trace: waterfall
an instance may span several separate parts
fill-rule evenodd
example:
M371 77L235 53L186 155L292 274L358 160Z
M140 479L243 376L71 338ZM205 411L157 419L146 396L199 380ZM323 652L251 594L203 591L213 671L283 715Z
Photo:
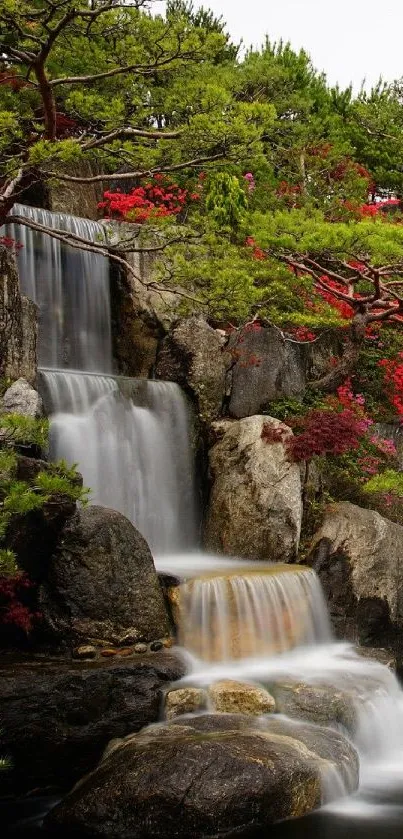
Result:
M318 579L312 570L202 556L195 552L178 558L178 553L194 549L197 542L197 516L192 447L192 431L186 399L177 384L113 377L108 259L71 248L47 236L17 224L6 232L24 246L17 252L22 291L40 306L39 360L41 365L40 388L51 420L50 455L77 463L95 503L115 508L127 516L144 535L154 552L168 555L156 563L160 570L183 577L182 584L171 590L173 608L177 610L180 640L189 652L193 670L183 682L204 685L216 680L231 679L260 683L270 689L282 680L344 693L354 706L358 726L353 737L360 753L363 782L357 806L365 811L367 797L397 782L403 783L403 694L394 675L385 667L359 657L350 646L332 642L328 617ZM94 241L105 235L101 224L28 207L15 206L14 212L54 229L62 229ZM339 796L344 789L330 771L327 796Z
M50 457L76 463L91 494L91 502L116 509L130 519L145 537L153 551L161 552L185 550L197 544L197 525L191 428L186 400L177 384L113 377L108 259L93 253L74 249L49 236L22 225L8 225L7 233L23 246L18 251L18 266L22 291L39 305L39 386L50 421ZM103 240L104 227L97 222L16 204L12 212L48 227L73 233L90 241Z
M105 257L89 252L69 247L58 240L22 225L15 224L7 226L7 233L21 245L17 256L21 288L24 294L39 306L39 336L38 359L41 366L53 368L67 368L107 373L112 371L111 328L109 289L109 262ZM59 229L92 241L102 241L105 235L103 226L97 222L26 206L14 205L13 215L23 216L51 229Z
M44 402L52 418L50 434L50 454L52 458L78 463L85 483L91 490L91 502L119 510L134 522L153 550L161 553L188 549L196 544L197 534L193 455L189 431L189 412L185 397L177 384L43 369L40 374L40 387Z
M261 570L251 569L244 565L240 570L229 570L225 576L219 571L216 576L200 577L182 584L179 589L178 616L180 641L185 648L201 659L208 661L227 661L280 653L294 647L329 640L331 635L326 607L318 579L313 571L295 567L264 566Z

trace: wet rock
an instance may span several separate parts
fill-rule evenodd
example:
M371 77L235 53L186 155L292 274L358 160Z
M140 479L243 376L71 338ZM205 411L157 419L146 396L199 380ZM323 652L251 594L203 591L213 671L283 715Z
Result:
M281 713L298 720L304 720L324 726L341 726L351 734L355 733L357 725L357 713L354 693L346 690L339 690L332 685L322 684L313 685L300 682L289 681L270 685L270 690L275 700L277 712Z
M157 360L156 373L158 378L177 382L194 398L202 421L208 423L217 418L221 412L225 392L226 358L223 350L222 337L201 318L193 317L177 323L162 342Z
M73 835L80 832L110 839L126 836L132 839L172 839L200 839L263 830L276 821L304 815L319 806L321 799L321 779L332 769L337 769L343 777L348 791L354 791L358 782L358 760L354 748L338 732L280 721L251 723L251 717L225 714L200 716L149 728L120 742L115 742L95 771L81 781L69 795L46 817L46 827Z
M308 561L318 574L327 598L331 617L337 636L357 642L364 646L396 647L400 645L401 630L403 626L403 580L400 570L400 558L403 552L403 527L384 518L379 513L345 502L329 505L322 526L313 539Z
M252 559L264 559L276 562L295 562L300 538L302 514L302 496L300 471L298 465L289 462L283 443L267 444L261 437L264 424L269 424L275 429L282 427L286 434L292 435L291 430L275 419L263 416L254 416L233 423L229 426L221 440L210 450L209 459L212 484L208 508L205 535L206 546L212 551Z
M0 410L4 413L15 413L23 416L37 419L43 416L43 407L42 400L37 391L23 378L19 378L5 392L0 402Z
M208 697L206 691L199 688L187 687L185 688L180 688L168 692L165 698L165 717L169 720L187 714L196 713L206 709L208 702Z
M397 670L397 662L396 657L392 651L380 648L356 647L355 650L360 657L376 661L381 664L387 667L394 672Z
M95 646L89 645L83 645L78 647L73 650L73 658L80 660L87 659L93 659L97 657L97 650Z
M40 603L45 623L54 636L66 642L84 642L102 638L113 646L120 646L127 638L151 640L168 634L168 624L164 601L150 551L144 539L129 521L118 512L101 507L92 506L79 511L66 524L61 533L57 547L51 561L47 577L40 590Z
M56 786L67 788L86 772L95 766L107 744L112 738L124 736L158 720L163 696L169 683L184 676L185 668L182 660L172 652L163 652L129 660L116 656L111 659L99 659L90 662L37 659L28 661L3 661L0 667L0 717L3 723L0 738L0 754L10 754L14 766L2 779L2 793L26 791L37 787Z
M224 680L210 685L209 692L209 696L212 706L217 712L224 713L236 713L258 715L271 713L276 710L276 704L274 699L268 691L256 685L228 680Z
M162 649L163 648L163 644L162 641L153 641L150 645L150 649L152 652L156 652Z

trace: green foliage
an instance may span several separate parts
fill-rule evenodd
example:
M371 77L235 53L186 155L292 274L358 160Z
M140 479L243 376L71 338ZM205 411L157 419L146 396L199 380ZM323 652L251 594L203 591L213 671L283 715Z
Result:
M245 220L245 213L247 206L247 200L245 188L241 186L239 179L237 177L226 172L218 172L209 179L206 190L205 204L209 219L218 230L230 232L237 229Z
M17 560L16 556L14 552L8 549L0 548L0 577L4 577L13 576L18 572Z
M403 499L403 473L392 469L388 469L383 472L372 477L366 483L363 488L364 492L369 493L393 493Z
M0 440L1 444L11 445L19 445L28 446L33 445L37 446L41 449L46 449L48 442L49 421L46 418L38 419L17 414L9 413L11 414L0 414Z

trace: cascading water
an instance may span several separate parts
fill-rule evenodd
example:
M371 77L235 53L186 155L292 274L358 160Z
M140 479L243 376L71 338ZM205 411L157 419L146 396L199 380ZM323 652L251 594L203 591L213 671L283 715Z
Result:
M188 432L188 410L185 398L176 384L42 369L40 374L42 395L51 412L50 453L53 459L64 459L68 462L78 462L85 484L91 488L91 501L118 510L134 522L155 552L187 550L196 543L197 529L192 447Z
M270 687L282 680L322 687L350 697L356 721L353 737L361 756L362 791L343 810L354 807L360 815L369 813L368 799L380 798L396 784L403 788L403 696L395 676L384 666L359 657L350 646L333 643L319 582L312 571L240 562L196 554L178 556L177 552L196 545L196 510L189 423L186 401L176 385L112 377L108 264L105 258L68 248L46 236L17 225L7 232L24 245L18 255L22 290L40 306L40 330L41 390L52 415L51 454L79 463L86 484L91 487L93 500L123 511L142 531L156 552L175 554L158 560L159 570L182 577L178 607L181 640L191 654L193 671L184 681L203 685L223 679L254 681ZM16 207L13 212L29 217L49 227L71 231L91 239L104 235L101 224L25 207ZM327 776L325 794L330 798L342 795L341 779Z
M91 502L117 509L135 524L154 550L160 552L185 550L197 543L197 531L193 460L186 401L179 387L172 383L139 381L107 375L113 372L108 260L103 256L69 247L43 233L17 224L8 227L8 234L23 246L18 252L18 264L22 291L39 305L39 336L40 388L51 423L50 432L50 456L78 464L86 486L91 487ZM15 205L13 213L52 229L65 231L93 241L104 239L104 229L100 223L30 207Z
M106 258L84 250L68 247L58 240L25 226L16 224L8 226L7 233L23 246L18 251L18 265L21 287L24 294L39 306L39 336L38 357L39 365L54 368L67 368L108 373L112 371L111 326L109 290L109 264ZM59 229L92 241L103 241L105 234L103 226L97 222L26 206L14 205L13 214L24 217L51 229Z

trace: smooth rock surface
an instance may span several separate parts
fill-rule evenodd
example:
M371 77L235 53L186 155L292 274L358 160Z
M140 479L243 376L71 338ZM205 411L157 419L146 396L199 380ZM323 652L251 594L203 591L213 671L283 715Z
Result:
M338 689L331 685L321 684L308 684L301 682L286 681L269 686L275 699L277 712L298 720L303 720L323 726L341 726L351 734L355 734L357 723L357 713L354 701L354 693Z
M256 685L228 680L224 680L213 684L209 687L209 695L210 701L215 711L222 713L235 713L257 715L272 713L276 710L276 704L274 699L268 691Z
M2 794L52 786L68 788L80 777L94 767L110 739L124 736L158 720L164 691L170 682L182 677L186 671L183 661L170 650L133 659L103 659L93 662L71 662L63 660L38 658L27 661L3 660L0 666L0 716L2 723L0 738L0 754L9 754L13 761L12 770L2 775Z
M78 511L65 525L49 567L48 575L40 590L40 606L46 625L59 638L77 643L100 639L116 645L158 640L169 634L168 620L162 593L149 548L142 536L126 518L118 512L101 507L91 506Z
M156 372L157 378L178 382L195 400L199 415L203 422L209 423L220 416L225 393L226 359L222 337L201 318L193 317L179 322L175 325L162 342L157 359Z
M170 720L179 716L187 714L196 713L206 709L208 702L208 697L206 691L200 688L185 687L170 691L166 694L164 707L166 719Z
M281 427L291 435L292 431L275 419L264 416L253 416L230 424L222 437L209 452L210 473L212 482L205 531L205 544L210 551L257 560L263 559L275 562L292 562L296 560L301 530L302 514L302 495L300 470L298 465L289 462L283 443L268 444L260 437L264 424L269 424L276 428Z
M23 416L37 419L43 416L43 406L41 397L35 389L23 378L19 378L5 392L0 402L0 411L7 413L15 413Z
M352 640L367 646L394 646L400 642L401 629L403 625L403 579L400 567L403 550L403 527L384 518L375 511L361 508L348 502L342 502L329 506L322 526L314 537L308 561L318 574L328 601L332 621L338 637Z
M82 830L105 839L173 839L200 839L244 834L248 831L263 829L282 819L301 816L318 807L321 801L321 781L332 767L340 772L349 791L354 791L358 782L358 760L354 749L342 735L330 730L271 719L263 722L239 715L204 715L198 717L155 726L113 744L96 770L80 782L70 794L46 817L45 826L71 836Z

